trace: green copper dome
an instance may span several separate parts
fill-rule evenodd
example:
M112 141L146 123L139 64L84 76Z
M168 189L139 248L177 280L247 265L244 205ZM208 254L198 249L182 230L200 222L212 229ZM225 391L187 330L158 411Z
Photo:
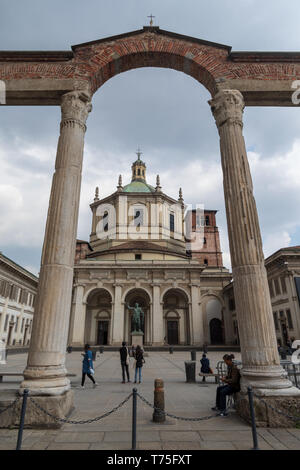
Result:
M125 186L124 185L123 191L126 192L137 192L148 193L155 192L155 188L143 181L133 180L131 183Z

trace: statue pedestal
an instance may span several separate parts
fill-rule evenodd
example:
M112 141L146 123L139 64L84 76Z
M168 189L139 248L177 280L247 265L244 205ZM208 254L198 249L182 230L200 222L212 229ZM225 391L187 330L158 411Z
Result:
M131 345L134 345L136 347L138 345L142 347L143 347L143 339L144 333L141 331L135 331L131 333Z

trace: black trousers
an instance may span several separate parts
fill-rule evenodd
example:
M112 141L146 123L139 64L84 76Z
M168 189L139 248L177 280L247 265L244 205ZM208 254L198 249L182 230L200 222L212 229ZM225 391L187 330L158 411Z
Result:
M234 389L229 385L225 385L217 387L216 402L216 406L219 410L223 411L226 410L226 396L234 393Z
M127 379L129 382L130 378L129 373L129 369L128 365L124 362L121 362L122 372L122 378L124 383L125 381L125 369L126 371Z
M82 376L82 380L81 385L83 386L85 382L85 376L87 375L91 381L95 384L95 381L92 375L88 373L84 373L83 371Z

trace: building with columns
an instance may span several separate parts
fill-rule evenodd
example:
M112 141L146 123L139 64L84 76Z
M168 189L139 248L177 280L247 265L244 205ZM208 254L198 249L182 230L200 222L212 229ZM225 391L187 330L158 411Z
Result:
M6 346L28 346L30 341L33 318L35 297L37 292L38 278L28 271L0 252L0 338Z
M7 90L5 106L33 105L60 106L61 114L60 129L46 225L32 332L27 364L19 392L29 389L39 403L61 417L66 416L73 407L73 396L66 373L65 358L67 342L81 345L87 337L96 340L95 319L108 322L106 330L100 333L116 344L129 335L130 313L125 310L137 299L145 310L144 343L160 344L168 335L193 344L201 344L208 336L208 312L216 313L210 301L219 301L222 308L222 284L228 273L218 266L203 265L188 255L191 247L184 248L184 238L181 234L179 211L172 207L173 200L160 192L158 180L155 188L148 186L143 173L125 187L119 180L118 191L109 197L110 209L99 214L95 208L100 198L95 196L92 232L89 242L93 250L84 257L85 244L79 247L79 264L74 265L84 143L87 117L91 110L93 94L106 82L118 74L141 67L162 67L176 70L191 76L207 89L211 97L209 103L219 136L225 202L242 360L241 398L237 406L237 412L248 420L249 410L247 392L248 385L273 406L292 413L300 402L300 393L286 377L279 358L272 306L262 246L261 232L243 131L243 113L245 106L293 106L293 82L300 72L299 52L234 51L228 46L163 30L152 25L141 29L72 46L72 51L0 51L0 74ZM134 208L134 201L140 203L141 194L155 200L161 199L165 204L162 212L151 214L156 229L146 241L147 223L143 211ZM123 211L130 204L135 212L129 214L132 225L139 228L141 237L133 243L125 231ZM278 422L266 409L265 404L257 401L255 407L261 413L260 422L269 427ZM45 423L45 417L32 413L32 424ZM115 238L107 238L115 216ZM94 236L94 230L105 235L103 239ZM144 171L140 161L134 169ZM123 196L127 197L125 205L119 200ZM14 424L20 419L15 412ZM172 233L166 241L166 232Z
M283 346L287 345L288 341L292 342L296 339L300 339L300 246L293 246L291 247L281 248L265 259L265 264L267 272L276 336L278 343ZM227 326L228 337L228 341L234 344L239 344L239 337L237 317L234 296L234 283L232 282L224 287L224 298L225 304L224 321Z
M166 344L202 346L204 342L210 344L223 344L227 342L227 334L223 319L224 303L222 289L231 280L231 275L223 265L215 210L186 210L180 187L178 201L163 192L158 175L154 187L146 182L146 165L141 159L141 153L137 151L138 158L132 165L132 178L130 183L123 186L120 175L116 192L100 200L98 187L93 202L90 206L92 214L92 224L89 243L78 239L75 260L73 293L68 344L75 346L80 346L87 342L92 345L120 345L123 340L131 344L132 312L129 308L138 303L144 311L143 344L147 346L161 346Z

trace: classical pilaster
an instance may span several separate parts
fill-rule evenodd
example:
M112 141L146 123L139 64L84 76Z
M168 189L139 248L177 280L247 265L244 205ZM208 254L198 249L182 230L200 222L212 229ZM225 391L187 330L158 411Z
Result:
M195 345L202 346L204 341L203 320L202 314L202 310L199 304L199 284L191 282L190 286L191 292L191 304L192 326L193 324L192 333L192 344Z
M153 345L164 345L164 325L163 312L162 305L160 301L161 292L160 291L160 284L156 283L152 283L153 295Z
M65 353L67 340L73 278L73 271L80 192L84 138L86 127L85 123L91 107L89 96L85 92L75 91L62 95L61 109L62 115L55 167L52 184L41 263L39 282L35 310L32 333L27 365L24 374L24 380L21 385L20 394L24 388L30 389L30 394L43 395L59 395L70 389L70 381L66 378L65 359Z
M84 291L84 286L79 284L75 286L73 310L71 315L72 317L70 323L69 341L69 345L74 346L83 346L84 342L85 323L86 317L86 302L83 301Z
M122 297L122 284L115 284L114 287L115 291L114 296L113 315L114 321L113 320L112 341L112 345L120 345L124 339L123 334L124 336L124 306L121 301Z
M243 125L242 118L244 103L242 94L237 90L220 90L213 99L209 102L219 131L223 176L224 191L232 266L236 306L240 336L243 367L243 378L242 382L243 390L250 384L263 394L275 395L298 393L285 377L279 359L269 291L262 247L262 243L256 205L254 198L252 182L242 130Z

